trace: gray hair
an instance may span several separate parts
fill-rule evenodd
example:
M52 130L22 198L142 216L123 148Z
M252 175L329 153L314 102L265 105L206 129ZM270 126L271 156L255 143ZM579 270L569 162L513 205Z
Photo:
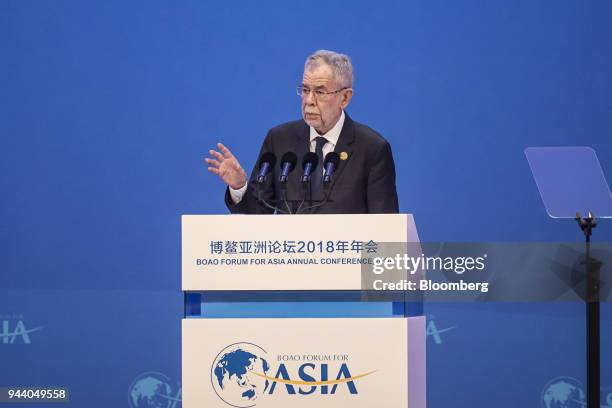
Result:
M343 87L353 87L353 67L350 58L346 55L327 50L317 50L316 52L309 56L306 60L304 68L305 71L313 69L320 65L321 61L326 64L332 69L336 81Z

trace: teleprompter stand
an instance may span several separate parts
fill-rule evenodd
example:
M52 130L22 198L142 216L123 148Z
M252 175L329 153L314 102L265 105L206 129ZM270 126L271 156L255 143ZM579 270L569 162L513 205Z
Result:
M612 218L612 195L594 150L589 147L531 147L524 150L548 215L552 218L574 218L583 232L585 239L585 270L586 290L584 299L586 308L586 352L587 408L600 407L600 269L598 263L591 256L590 246L592 233L597 224L593 214L598 214L598 218ZM580 214L588 214L584 218Z
M594 215L589 212L587 218L582 218L579 212L576 215L576 220L584 234L585 238L585 257L586 279L586 343L587 365L587 402L589 407L600 406L600 314L599 291L600 280L599 279L599 268L591 258L590 253L590 240L593 228L597 225Z

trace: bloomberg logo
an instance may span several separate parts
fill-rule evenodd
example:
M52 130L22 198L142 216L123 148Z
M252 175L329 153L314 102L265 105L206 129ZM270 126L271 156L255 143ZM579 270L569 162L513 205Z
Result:
M32 339L31 334L44 328L43 326L28 328L24 321L23 316L18 315L13 317L9 316L0 316L0 344L5 345L18 343L19 344L32 344Z
M334 395L338 393L359 394L356 381L372 374L377 370L352 375L349 366L349 356L345 354L330 355L324 354L318 355L280 354L276 356L276 362L272 364L267 352L261 347L252 343L242 342L232 344L221 350L214 360L211 367L211 384L218 397L228 405L240 408L254 407L259 399L281 393L292 396L323 395Z

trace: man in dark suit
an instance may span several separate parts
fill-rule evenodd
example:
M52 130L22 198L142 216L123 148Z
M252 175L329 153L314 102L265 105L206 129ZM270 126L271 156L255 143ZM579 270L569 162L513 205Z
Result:
M281 212L292 213L395 213L399 212L395 180L395 169L390 145L382 136L367 126L355 122L344 112L352 97L353 74L350 59L345 55L329 51L320 50L307 58L302 83L297 89L302 101L302 120L289 122L269 130L258 157L270 151L280 160L286 152L294 152L298 159L297 168L289 174L286 185L278 182L280 167L276 165L263 184L256 184L259 158L248 181L246 173L236 158L222 143L217 144L220 151L210 150L211 158L207 158L208 170L217 175L228 185L225 198L226 203L231 212L248 214ZM301 159L309 151L319 156L319 164L308 185L301 182L302 170ZM323 158L332 151L339 155L338 165L331 182L327 185L321 182Z

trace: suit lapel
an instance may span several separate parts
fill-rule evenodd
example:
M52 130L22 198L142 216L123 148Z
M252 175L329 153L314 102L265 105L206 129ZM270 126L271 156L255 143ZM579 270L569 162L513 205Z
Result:
M299 133L297 143L295 147L295 152L298 158L298 166L301 166L301 162L303 157L306 153L310 151L310 133L309 135L310 130L307 124L302 121L302 125Z
M310 130L307 124L303 120L296 139L294 150L297 157L296 169L291 174L288 181L288 200L298 201L302 199L302 185L301 181L302 169L302 159L305 154L310 151L310 139L309 134Z
M334 149L334 152L338 153L341 157L338 167L334 173L330 188L330 194L343 172L352 156L353 144L355 137L353 120L345 112L345 121L337 143ZM346 159L342 160L343 156Z

